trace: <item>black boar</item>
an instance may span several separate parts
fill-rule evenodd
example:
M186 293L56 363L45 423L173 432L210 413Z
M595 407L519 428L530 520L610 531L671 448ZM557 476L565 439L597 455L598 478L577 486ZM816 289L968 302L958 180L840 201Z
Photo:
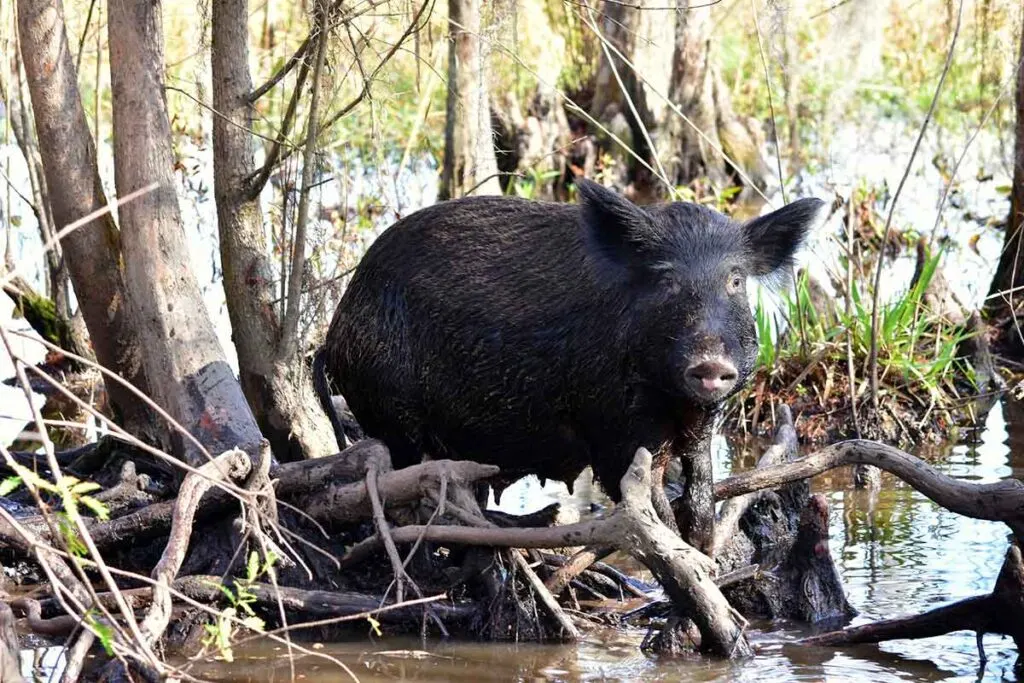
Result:
M746 291L747 278L768 278L786 268L824 202L806 198L741 226L710 208L681 202L641 208L594 182L579 180L580 205L544 203L506 197L472 197L441 203L411 214L387 229L365 253L333 318L316 366L335 382L366 434L387 443L396 468L418 463L422 457L468 459L499 465L505 473L571 481L588 465L612 500L620 499L619 483L640 445L658 454L654 500L660 516L674 525L660 479L669 455L681 456L688 481L681 518L683 536L701 548L710 536L713 512L709 438L717 408L747 380L755 365L758 341ZM320 381L318 390L337 431L341 429Z

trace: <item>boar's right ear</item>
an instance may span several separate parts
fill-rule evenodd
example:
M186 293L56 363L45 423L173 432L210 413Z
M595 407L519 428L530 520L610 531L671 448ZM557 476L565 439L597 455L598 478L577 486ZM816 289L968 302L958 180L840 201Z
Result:
M766 215L752 220L743 227L749 252L753 261L753 274L761 277L773 274L781 268L791 264L795 254L812 228L816 226L826 205L823 201L813 198L806 198L791 203Z
M583 178L576 178L576 183L582 214L582 225L587 243L602 255L614 262L625 265L632 261L645 246L649 246L658 238L653 222L648 214L624 197L597 183Z

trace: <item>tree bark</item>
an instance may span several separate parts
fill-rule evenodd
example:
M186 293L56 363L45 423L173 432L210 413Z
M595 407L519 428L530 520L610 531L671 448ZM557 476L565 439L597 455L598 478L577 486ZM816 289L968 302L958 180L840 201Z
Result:
M310 378L293 345L288 357L280 357L281 325L274 302L274 275L267 245L258 194L252 191L256 170L253 153L251 94L252 86L248 49L248 0L222 0L212 5L212 77L214 110L219 113L213 117L214 177L221 259L227 305L238 360L241 385L258 424L278 459L286 461L327 455L338 451L327 419L319 409Z
M99 178L95 149L81 102L65 26L62 0L18 0L18 15L21 52L30 91L43 166L55 228L60 229L107 205ZM127 316L124 277L121 264L121 236L111 214L106 214L88 223L64 238L65 253L78 301L99 363L116 372L140 390L149 390L141 362L142 345ZM107 381L107 393L124 426L136 434L156 437L159 431L149 416L149 412L133 393L116 383Z
M999 262L991 284L985 312L990 317L1007 314L1015 315L1020 305L1016 303L1024 293L1013 291L1024 283L1024 253L1021 234L1024 229L1024 69L1018 69L1017 74L1016 101L1016 138L1013 157L1014 161L1014 170L1011 194L1011 206L1004 243ZM1022 31L1018 59L1018 63L1024 59L1024 31Z
M763 188L766 171L760 140L751 124L737 116L732 109L727 89L713 63L710 39L712 6L701 1L691 8L689 0L678 0L676 14L671 78L667 97L673 105L665 109L662 127L665 133L661 147L662 163L670 182L680 186L703 176L718 188L732 183L729 166L722 154L723 150L757 186Z
M158 189L119 208L131 314L145 352L143 359L152 397L211 452L222 452L238 446L255 456L261 436L240 387L224 357L191 267L176 196L170 129L163 84L164 67L160 1L128 0L111 4L108 17L114 130L115 176L118 193L124 195L156 181ZM192 441L173 433L172 442L175 452L192 464L201 464L206 458Z
M481 36L481 0L449 0L449 72L444 160L438 198L444 200L474 194L501 194L491 124L485 49Z
M594 87L594 96L590 106L591 115L608 129L610 133L629 145L633 153L620 156L625 174L616 178L633 201L646 202L654 191L654 182L648 167L654 163L654 154L647 137L655 128L655 118L649 109L646 90L636 70L639 60L639 47L644 37L642 23L645 0L635 3L600 3L600 15L595 12L590 15L596 20L599 16L600 38L608 44L602 49Z

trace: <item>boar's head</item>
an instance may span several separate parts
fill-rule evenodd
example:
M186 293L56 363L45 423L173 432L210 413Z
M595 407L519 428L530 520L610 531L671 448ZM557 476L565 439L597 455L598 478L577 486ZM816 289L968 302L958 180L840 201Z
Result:
M629 360L642 381L667 394L697 405L715 405L742 387L754 368L758 347L755 322L747 294L748 279L769 280L787 274L794 255L825 205L819 199L802 199L742 225L707 207L680 201L642 209L612 191L587 180L578 181L585 246L608 296L602 304L616 306L622 322L619 333L627 339Z

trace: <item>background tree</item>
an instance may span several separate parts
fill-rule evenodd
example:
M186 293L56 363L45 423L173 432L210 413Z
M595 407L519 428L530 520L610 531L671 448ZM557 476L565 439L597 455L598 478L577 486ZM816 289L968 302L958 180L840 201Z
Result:
M59 0L51 2L18 2L20 47L33 107L43 169L55 228L59 230L105 207L107 203L98 174L95 147L86 121L64 23L63 3ZM150 389L142 368L142 347L137 328L128 315L121 246L121 232L108 212L92 220L63 239L63 246L76 294L99 363L116 372L140 390ZM107 382L107 392L113 406L133 433L153 435L148 413L134 395L115 382Z
M1015 143L1013 149L1013 174L1010 211L1007 221L1005 240L990 288L986 311L990 317L1009 316L1013 321L1004 332L1012 341L1019 342L1018 346L1024 349L1024 340L1015 321L1020 310L1019 303L1022 293L1017 291L1024 282L1024 254L1022 238L1024 231L1024 67L1024 30L1022 30L1017 72L1015 101L1016 121Z
M248 1L229 0L215 3L212 10L212 41L213 107L220 114L213 119L215 191L225 293L238 359L241 385L263 433L270 441L274 452L283 460L322 456L338 450L330 426L315 400L297 336L297 311L291 315L289 326L283 325L275 299L275 276L259 196L274 166L292 118L288 118L262 170L257 170L253 154L253 91L249 64ZM305 280L303 265L307 241L296 235L291 250L300 268L291 270L292 289L287 296L287 308L297 308ZM328 36L324 30L328 8L317 6L322 18L321 29L306 42L308 55L322 55ZM298 102L309 66L305 62L291 99ZM316 112L311 112L309 127L317 128ZM309 188L305 183L302 188L303 196L308 196ZM296 219L305 224L306 214ZM313 81L318 88L319 71Z
M115 177L119 194L125 196L156 181L157 189L119 207L129 308L143 351L141 355L152 397L214 454L238 446L254 454L261 438L240 387L224 357L191 268L175 190L171 134L164 93L164 69L161 3L142 0L111 4L108 14L114 135ZM190 441L175 444L191 463L203 461Z
M500 188L491 125L486 43L482 36L483 25L480 0L449 0L448 7L449 44L448 77L444 155L438 196L441 200L472 194L500 194Z

